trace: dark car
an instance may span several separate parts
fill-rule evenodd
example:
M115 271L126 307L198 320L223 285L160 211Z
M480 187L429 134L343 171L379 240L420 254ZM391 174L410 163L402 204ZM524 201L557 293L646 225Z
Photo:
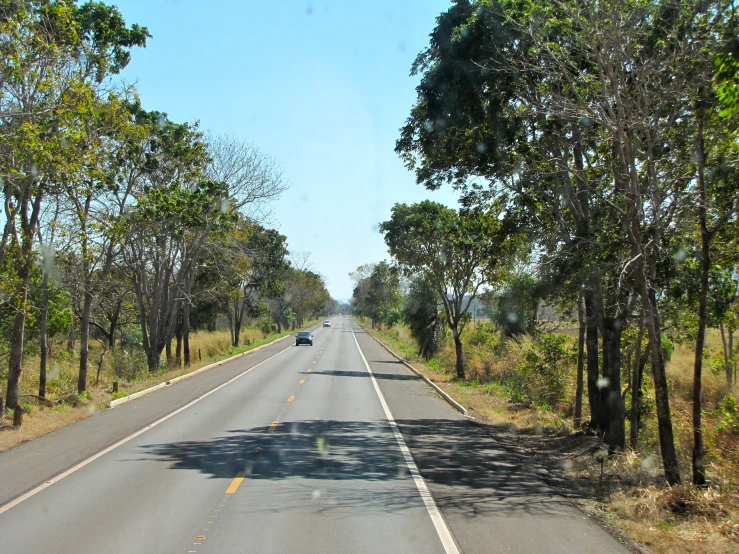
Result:
M296 346L303 344L307 344L311 346L313 345L313 334L309 331L300 331L296 336Z

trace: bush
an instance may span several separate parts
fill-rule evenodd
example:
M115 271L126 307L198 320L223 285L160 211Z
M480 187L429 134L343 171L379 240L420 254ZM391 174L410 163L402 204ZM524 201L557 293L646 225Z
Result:
M403 319L401 311L397 308L394 308L389 311L385 322L388 327L391 327L397 324L402 322Z
M673 341L666 336L662 334L661 338L665 363L670 361L674 352L675 348Z
M567 339L564 335L544 334L525 351L525 361L517 366L516 371L525 379L528 389L528 396L536 405L553 409L564 399L569 380L570 369L573 362L572 353L567 347Z
M739 402L735 396L727 395L717 407L714 411L714 415L718 418L717 431L728 432L734 435L739 435Z
M492 351L499 351L503 343L500 339L499 335L495 327L492 323L483 323L478 324L475 328L469 331L467 341L469 345L482 347Z
M407 322L412 337L418 346L418 353L427 361L434 357L442 348L446 332L446 328L443 317L440 297L428 280L421 275L414 278L411 282L402 313L402 319Z
M144 352L136 348L132 348L121 351L116 351L112 353L112 360L113 370L116 377L122 380L129 382L133 381L146 373L148 368L146 356Z
M262 317L256 321L256 326L262 333L265 337L272 332L272 323L270 317Z
M536 317L539 305L545 293L545 285L533 276L526 273L517 273L507 282L505 288L497 294L486 294L485 302L493 307L491 317L492 321L499 327L505 336L510 337L526 334L535 334L537 327Z

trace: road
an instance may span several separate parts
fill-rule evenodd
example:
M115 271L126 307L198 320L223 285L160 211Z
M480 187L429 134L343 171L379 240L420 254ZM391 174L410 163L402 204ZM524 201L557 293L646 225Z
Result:
M272 552L351 553L627 552L616 540L558 495L496 444L486 433L452 408L348 318L333 318L333 328L316 328L314 346L295 347L288 339L227 364L0 454L0 543L5 553L268 553Z

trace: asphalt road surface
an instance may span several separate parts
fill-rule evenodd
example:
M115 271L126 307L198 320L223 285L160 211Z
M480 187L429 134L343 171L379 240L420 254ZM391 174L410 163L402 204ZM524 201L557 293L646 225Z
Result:
M3 552L18 554L61 553L370 553L627 552L618 542L512 458L483 431L453 409L348 318L332 318L333 328L316 328L314 345L297 347L288 338L255 353L0 454L0 544Z

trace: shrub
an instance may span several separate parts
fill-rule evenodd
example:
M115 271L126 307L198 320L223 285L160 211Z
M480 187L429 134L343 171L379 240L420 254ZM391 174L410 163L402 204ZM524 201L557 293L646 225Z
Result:
M538 338L525 352L525 361L517 366L516 371L524 378L527 385L529 399L539 406L554 408L564 399L569 380L570 369L573 362L571 350L567 348L567 339L564 335L546 334Z
M446 328L443 317L440 297L428 280L422 276L417 276L411 282L403 310L402 317L407 323L412 337L418 346L418 354L428 361L442 349L446 332Z
M262 317L256 321L256 326L262 333L265 337L272 332L272 323L270 317Z
M674 352L675 348L673 341L663 334L661 337L662 344L665 363L670 361Z
M485 322L479 324L473 329L469 331L467 341L469 345L482 347L488 350L495 351L499 351L503 343L502 343L494 325L491 323L483 323Z
M113 370L116 377L125 381L134 381L142 375L146 373L148 367L145 352L136 348L130 348L122 351L116 351L112 353L112 360Z
M112 400L121 399L119 398L127 397L128 395L129 394L121 390L120 390L113 393L112 394Z
M512 276L503 290L496 294L486 294L485 302L493 307L491 317L492 321L500 328L504 335L509 337L526 334L532 334L536 332L537 326L536 318L539 305L545 293L545 285L532 275L522 272Z
M731 395L727 395L715 409L714 413L718 420L717 430L729 432L735 435L739 435L739 402L737 398Z

